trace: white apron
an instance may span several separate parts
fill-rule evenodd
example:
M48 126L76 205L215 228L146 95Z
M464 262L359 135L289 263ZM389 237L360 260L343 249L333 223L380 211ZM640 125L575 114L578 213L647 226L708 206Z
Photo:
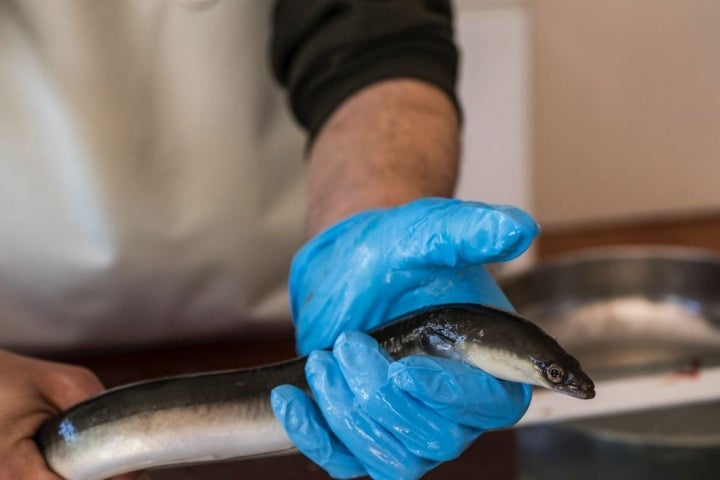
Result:
M285 283L289 262L303 239L304 222L303 135L290 119L284 95L271 77L268 57L269 1L124 0L120 1L72 0L0 0L0 347L28 351L115 347L228 336L249 336L290 326Z

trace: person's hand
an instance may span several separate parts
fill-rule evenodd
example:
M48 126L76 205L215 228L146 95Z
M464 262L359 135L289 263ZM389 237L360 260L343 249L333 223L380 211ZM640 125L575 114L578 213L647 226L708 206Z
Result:
M456 361L432 357L412 356L393 363L373 338L363 333L350 331L340 335L332 351L317 350L311 353L306 364L306 375L315 401L298 388L286 384L272 391L271 402L276 415L299 450L337 479L369 475L375 479L416 479L440 463L455 458L474 440L486 430L510 426L519 420L530 402L531 391L529 386L496 379L479 370Z
M461 302L484 303L507 309L512 307L496 283L484 268L483 264L510 260L524 252L538 232L537 224L526 214L518 208L439 198L427 198L389 209L369 211L355 215L321 233L302 248L294 258L290 273L290 295L292 314L296 329L296 346L300 354L307 354L312 350L330 347L343 330L368 331L412 310L435 304Z
M84 368L63 364L44 361L21 356L0 350L0 479L27 480L61 480L59 476L49 471L33 439L37 430L44 420L101 391L103 388L96 376ZM139 480L138 474L119 476L114 480Z
M412 357L393 363L369 336L353 332L338 336L345 330L370 330L404 313L433 304L467 302L487 304L506 309L512 308L482 264L512 259L525 250L539 230L533 220L516 208L435 198L419 200L400 207L360 213L321 233L300 251L293 262L290 279L291 300L299 353L310 353L305 372L315 401L298 389L285 385L274 390L271 400L275 414L298 449L337 478L346 478L367 474L377 478L416 478L437 464L455 457L484 430L509 426L521 417L530 402L530 387L498 380L470 366L447 360ZM332 352L312 350L330 347L337 338Z

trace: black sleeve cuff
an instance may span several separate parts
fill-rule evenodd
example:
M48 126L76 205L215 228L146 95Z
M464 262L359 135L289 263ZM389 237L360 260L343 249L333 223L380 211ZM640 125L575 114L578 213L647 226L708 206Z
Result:
M455 88L457 74L458 54L453 40L452 11L449 1L385 0L279 0L276 5L273 20L272 62L276 77L288 89L293 112L300 124L306 128L313 137L333 110L347 97L361 88L378 81L393 78L413 78L426 81L444 90L457 107Z

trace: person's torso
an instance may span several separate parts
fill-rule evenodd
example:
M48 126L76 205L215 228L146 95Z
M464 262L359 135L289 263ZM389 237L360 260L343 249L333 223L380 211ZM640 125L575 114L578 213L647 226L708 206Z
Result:
M302 241L304 220L303 136L290 120L281 94L271 77L268 65L268 1L133 0L120 2L24 0L0 3L0 347L27 349L139 344L252 332L274 322L289 323L285 285L288 263Z

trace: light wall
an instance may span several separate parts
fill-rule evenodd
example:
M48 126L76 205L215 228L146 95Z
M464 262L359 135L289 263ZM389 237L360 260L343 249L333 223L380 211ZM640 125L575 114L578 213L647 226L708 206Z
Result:
M530 15L529 1L459 0L455 2L457 35L461 51L461 64L459 84L459 93L463 106L463 147L462 166L457 196L463 199L514 205L532 211L533 207L531 164L531 106ZM504 268L521 269L534 259L533 250Z
M531 146L530 74L529 25L530 17L527 1L460 0L455 2L457 35L461 51L459 93L463 106L463 146L462 169L457 195L462 198L487 202L511 204L530 209L532 203L530 166Z

